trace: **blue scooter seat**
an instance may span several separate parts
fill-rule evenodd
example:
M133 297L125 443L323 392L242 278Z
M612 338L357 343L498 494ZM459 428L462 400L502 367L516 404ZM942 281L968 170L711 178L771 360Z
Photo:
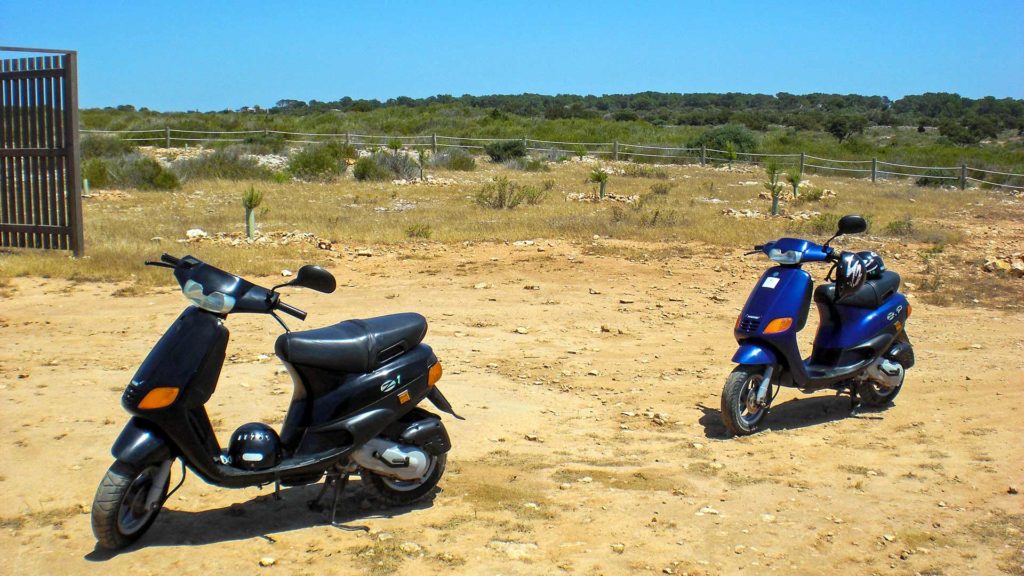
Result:
M821 285L814 291L814 301L832 306L837 305L871 309L879 308L885 301L899 290L901 278L896 272L886 271L878 278L865 281L864 285L854 293L837 302L835 298L835 283Z

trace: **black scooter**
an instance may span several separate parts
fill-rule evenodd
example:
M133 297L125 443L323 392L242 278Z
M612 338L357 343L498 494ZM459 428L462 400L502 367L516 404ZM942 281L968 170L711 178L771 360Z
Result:
M194 304L183 312L154 347L122 394L122 405L132 416L111 449L115 460L98 487L92 509L92 527L100 547L117 550L134 542L152 525L167 498L183 484L187 467L211 485L233 488L274 484L275 488L311 484L328 477L311 507L316 508L330 487L334 489L333 524L339 496L351 474L357 473L389 504L407 504L428 495L441 478L451 444L441 418L416 406L426 398L442 411L459 418L436 386L443 369L429 346L421 343L428 327L420 314L408 313L345 322L311 331L290 332L276 311L304 320L306 313L281 301L277 289L293 285L331 294L337 285L332 274L317 266L303 266L291 281L268 290L189 256L179 259L164 253L159 261L145 264L171 268L186 297ZM229 337L224 321L232 313L271 314L287 331L278 338L274 349L292 377L295 389L280 435L263 424L246 424L232 437L232 448L225 452L219 444L204 406L215 390ZM234 453L234 444L255 441L266 454ZM177 458L182 462L181 482L169 492L171 466Z

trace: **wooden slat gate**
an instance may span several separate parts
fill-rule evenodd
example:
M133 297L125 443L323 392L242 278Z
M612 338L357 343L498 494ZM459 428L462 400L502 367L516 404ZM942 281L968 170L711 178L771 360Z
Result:
M0 246L4 247L72 250L76 257L84 253L81 199L76 52L68 51L0 47L0 52L47 54L43 56L0 59Z

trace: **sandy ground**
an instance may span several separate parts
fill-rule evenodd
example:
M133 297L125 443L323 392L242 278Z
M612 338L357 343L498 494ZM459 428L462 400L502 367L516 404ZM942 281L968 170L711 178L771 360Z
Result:
M535 245L435 245L338 260L331 266L342 286L332 296L297 290L288 299L311 313L305 327L406 310L423 312L432 323L427 338L446 367L440 386L466 421L446 420L454 445L437 497L411 509L387 509L369 497L355 479L346 493L343 519L354 531L325 526L326 516L304 508L316 487L286 489L281 502L269 498L270 489L220 490L191 476L138 545L116 556L95 551L88 512L96 485L111 461L109 448L126 419L118 398L137 365L186 302L170 287L139 297L113 297L113 286L18 278L0 304L0 574L323 574L638 574L965 574L1024 573L1024 496L1008 493L1024 484L1024 449L1020 408L1024 403L1024 312L980 308L932 307L916 300L908 327L918 359L894 407L851 415L847 398L782 391L763 434L741 439L726 439L718 410L721 387L731 368L733 319L766 261L759 258L712 258L698 247L677 247L649 259L628 259L586 244L539 240ZM267 317L232 317L230 358L209 408L222 441L243 421L261 420L281 425L291 385L271 353L279 328ZM808 346L814 314L801 342Z

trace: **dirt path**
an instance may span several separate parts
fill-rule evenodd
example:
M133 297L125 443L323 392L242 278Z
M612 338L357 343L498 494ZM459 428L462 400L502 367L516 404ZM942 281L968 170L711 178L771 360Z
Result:
M432 323L427 339L445 364L442 388L467 421L448 421L454 445L441 494L417 509L389 510L366 498L357 480L347 491L345 521L370 532L333 529L303 505L316 488L288 488L281 503L268 498L269 490L220 490L191 477L137 548L112 558L95 552L87 514L97 482L110 462L109 448L126 418L118 403L121 391L150 347L185 304L173 289L138 297L113 298L111 286L19 278L0 305L0 519L0 574L86 573L105 574L249 574L253 573L660 574L940 574L1024 572L1024 499L1007 491L1024 483L1024 449L1019 408L1024 402L1024 312L936 307L917 302L908 327L919 359L894 407L850 417L847 399L782 392L769 419L771 431L743 439L724 439L717 407L733 348L731 323L765 262L733 256L713 261L692 247L675 247L660 260L632 261L613 254L638 246L612 245L597 251L588 244L540 241L532 245L437 246L338 261L333 268L342 286L331 296L299 291L289 299L311 313L307 326L406 310L422 311ZM209 407L222 441L239 424L256 419L280 425L292 386L271 354L277 326L269 318L241 317L229 321L233 338L221 383ZM274 566L260 568L260 558L274 558Z

